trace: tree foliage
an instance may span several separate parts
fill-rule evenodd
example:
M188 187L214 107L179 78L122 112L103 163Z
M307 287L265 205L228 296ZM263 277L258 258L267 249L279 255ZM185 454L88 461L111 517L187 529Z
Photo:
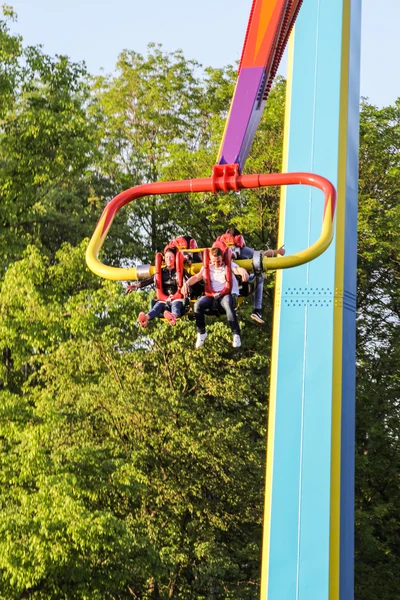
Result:
M258 583L259 544L261 537L262 489L266 409L266 357L249 342L238 356L228 345L228 331L222 323L214 324L207 349L193 355L193 324L182 321L175 330L155 324L151 333L139 331L134 318L147 300L141 296L123 295L122 287L108 282L98 289L83 265L83 248L62 247L52 265L32 246L23 259L10 266L0 291L1 341L7 340L12 363L4 366L2 399L1 434L5 451L2 469L0 539L3 543L0 564L3 597L26 593L32 598L101 598L208 597L252 598Z
M357 395L356 511L356 589L358 598L368 600L375 598L394 598L398 596L397 574L400 555L400 537L399 516L400 508L400 426L400 295L399 290L400 262L400 243L398 234L400 223L399 185L400 179L400 99L393 106L378 109L364 100L361 109L360 146L358 290Z
M89 82L84 66L72 62L65 56L48 57L37 47L20 48L19 39L8 35L6 25L3 21L0 40L4 54L9 51L15 58L6 72L14 91L11 103L9 89L5 83L0 91L0 104L7 107L3 114L0 136L0 191L2 203L0 249L3 270L9 260L20 258L25 247L31 243L42 247L51 255L67 240L75 244L90 233L95 221L97 179L92 167L96 150L93 124L88 117L86 106L89 100Z

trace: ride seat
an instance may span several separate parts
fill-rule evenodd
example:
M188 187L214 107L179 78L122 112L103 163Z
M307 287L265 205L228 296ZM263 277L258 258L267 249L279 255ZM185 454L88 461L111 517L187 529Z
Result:
M238 283L240 295L240 297L247 297L252 293L254 292L256 285L256 276L253 272L249 277L249 280L245 282L243 281L241 276L240 275L236 275L236 276Z

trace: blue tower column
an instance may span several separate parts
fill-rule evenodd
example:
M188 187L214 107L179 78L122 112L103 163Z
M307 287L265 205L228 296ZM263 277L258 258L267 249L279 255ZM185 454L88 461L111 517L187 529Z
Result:
M291 40L285 126L284 171L308 171L324 176L334 183L338 192L336 230L334 242L326 252L309 264L278 272L276 287L269 419L261 594L261 600L353 600L353 588L355 345L355 318L360 41L361 0L308 0L303 3ZM319 235L323 200L320 191L296 187L282 191L279 242L285 244L289 255L312 244Z

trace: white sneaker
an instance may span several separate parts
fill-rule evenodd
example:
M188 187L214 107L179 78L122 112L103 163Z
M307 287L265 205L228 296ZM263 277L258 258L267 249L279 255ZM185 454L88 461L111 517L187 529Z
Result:
M205 333L198 333L197 336L195 347L198 348L200 348L204 343L207 336L207 335L206 331Z
M233 337L233 341L232 346L235 348L239 348L241 345L241 340L240 335L236 334L234 334Z

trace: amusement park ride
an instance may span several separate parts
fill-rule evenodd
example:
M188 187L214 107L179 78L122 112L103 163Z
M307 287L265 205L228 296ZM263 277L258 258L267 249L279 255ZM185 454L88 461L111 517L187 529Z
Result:
M99 276L114 280L141 280L155 273L154 265L117 269L103 264L97 258L115 215L124 205L143 196L179 193L238 191L245 188L282 186L279 240L285 240L287 257L257 258L262 263L254 266L251 260L238 262L247 269L277 269L270 393L261 590L261 600L353 600L353 574L355 370L355 317L359 94L361 0L300 0L253 0L234 94L217 161L209 178L144 184L122 192L105 207L88 247L86 257L89 268ZM286 102L283 173L241 175L278 66L289 37L289 67ZM190 274L197 272L202 264L192 263Z

